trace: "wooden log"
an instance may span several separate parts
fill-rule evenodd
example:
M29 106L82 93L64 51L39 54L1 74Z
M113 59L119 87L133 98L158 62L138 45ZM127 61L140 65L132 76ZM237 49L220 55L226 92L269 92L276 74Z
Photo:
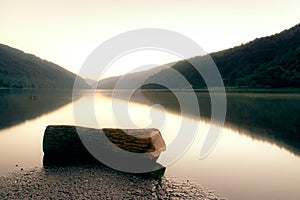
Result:
M140 153L141 158L143 158L143 162L155 162L161 152L165 150L166 146L164 141L158 129L114 129L110 128L102 129L95 129L75 126L57 125L49 125L45 131L43 141L43 147L44 157L43 162L44 166L60 165L87 164L101 164L98 160L94 158L84 146L82 141L83 137L88 143L98 147L101 146L103 153L107 149L112 148L117 153L122 149L129 152L136 153ZM153 172L156 174L164 172L165 169ZM130 162L130 158L126 158L129 162ZM105 136L108 140L104 140ZM109 144L106 142L109 140ZM159 166L154 168L160 168Z

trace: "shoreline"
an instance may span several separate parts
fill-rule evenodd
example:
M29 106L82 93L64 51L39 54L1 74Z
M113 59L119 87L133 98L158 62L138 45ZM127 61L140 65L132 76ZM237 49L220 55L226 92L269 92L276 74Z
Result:
M18 169L0 176L0 199L24 199L28 198L39 199L60 199L64 198L73 199L86 199L90 198L95 199L187 199L226 200L213 191L204 189L199 184L189 180L180 180L176 178L164 177L160 180L152 178L146 178L141 176L120 172L107 167L97 166L70 166L72 167L30 168L22 170Z
M241 93L282 93L299 94L300 92L300 88L281 88L253 87L241 86L243 87L233 86L235 87L214 88L210 88L212 92L221 92L236 93L234 92ZM24 90L28 91L33 90L31 91L52 90L60 90L73 91L73 88L18 88L0 87L0 91L3 90L20 90L24 91ZM180 88L176 89L176 88L171 91L182 92L194 91L197 92L208 92L210 91L206 88L202 88L188 89ZM171 90L167 89L136 89L135 91L156 92L168 92ZM96 89L96 91L102 91L106 92L115 91L124 91L122 92L130 91L134 91L130 89L120 89L116 90L112 89ZM94 91L94 89L90 88L92 89L81 89L77 91Z

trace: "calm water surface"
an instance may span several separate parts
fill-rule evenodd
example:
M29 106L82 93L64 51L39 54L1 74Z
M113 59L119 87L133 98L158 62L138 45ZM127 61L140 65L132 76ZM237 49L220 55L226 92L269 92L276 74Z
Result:
M199 183L204 187L215 191L230 199L299 199L300 193L299 187L300 183L300 141L299 136L300 94L271 94L231 93L227 94L228 104L227 120L221 136L215 148L209 156L202 160L198 159L201 147L210 125L209 97L207 93L197 93L202 116L198 116L192 112L181 113L173 95L168 92L143 92L135 93L128 107L129 115L134 123L140 127L159 127L167 144L171 143L179 129L182 118L198 125L197 136L190 149L176 162L167 168L166 175L179 178L193 180ZM73 105L70 92L62 91L24 91L16 90L12 91L2 90L0 94L1 119L0 128L0 174L22 167L42 166L42 140L45 127L50 124L75 124L73 116ZM85 106L94 98L97 121L103 127L118 127L129 128L123 123L117 123L112 111L112 101L110 92L99 91L94 95L90 92L86 91L80 93L74 104ZM121 99L114 99L114 105L127 106L126 102ZM150 117L165 116L165 122L156 121ZM153 108L152 104L161 104L164 108L157 107ZM182 95L189 95L189 92L182 92ZM88 122L79 125L89 126Z

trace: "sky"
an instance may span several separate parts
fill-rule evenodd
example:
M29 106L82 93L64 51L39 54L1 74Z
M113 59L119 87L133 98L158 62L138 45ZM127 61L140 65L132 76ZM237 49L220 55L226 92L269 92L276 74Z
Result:
M158 1L126 0L113 1L79 0L28 0L24 1L14 0L0 0L0 43L5 44L35 55L55 63L77 74L90 53L97 47L110 38L123 32L141 28L162 28L178 32L188 37L196 42L208 53L221 50L245 43L257 38L274 34L298 24L300 20L300 0L274 0L270 1L248 0L231 0L227 1L217 0L204 1L200 0L183 1L171 0ZM146 58L152 58L151 64L161 64L173 61L175 59L174 55L168 55L148 52L136 56L132 55L115 65L115 69L111 70L106 76L118 75L134 69L132 66L140 65L142 60L144 65L148 64Z

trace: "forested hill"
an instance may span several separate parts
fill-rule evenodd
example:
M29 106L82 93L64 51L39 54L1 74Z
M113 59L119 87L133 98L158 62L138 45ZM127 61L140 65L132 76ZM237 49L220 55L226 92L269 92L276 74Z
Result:
M225 86L267 87L272 88L293 87L300 88L300 24L282 32L271 36L260 38L243 45L210 54L218 68L222 76ZM191 65L188 61L184 60L177 63L172 67L186 77L194 88L201 88L205 87L205 84L200 76ZM149 78L146 82L155 82L159 80L164 80L169 82L175 88L181 88L185 86L178 81L171 77L171 69L165 69ZM195 62L205 65L206 56L200 56L192 58L194 63ZM143 88L161 88L160 85L144 85Z
M17 49L1 44L0 45L0 88L72 88L76 75L59 66L55 64L39 58L31 54L27 54ZM82 88L89 88L89 87L82 78L80 80Z

